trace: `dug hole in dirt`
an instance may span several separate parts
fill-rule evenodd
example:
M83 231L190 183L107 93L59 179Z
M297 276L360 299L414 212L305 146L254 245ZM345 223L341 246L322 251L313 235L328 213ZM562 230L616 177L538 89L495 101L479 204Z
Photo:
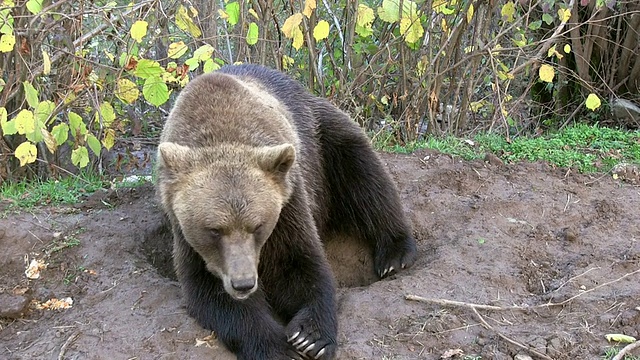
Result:
M326 245L339 284L339 359L438 359L443 355L461 359L466 355L477 355L485 359L510 359L527 354L535 358L568 359L599 359L609 345L604 334L617 333L640 337L640 189L605 175L582 175L540 163L508 165L461 161L443 154L421 151L408 155L381 154L396 181L419 246L419 259L411 269L381 281L375 281L368 252L363 247L343 239L334 239ZM233 359L209 331L202 329L185 313L179 287L172 272L170 252L171 240L149 184L138 188L98 192L74 207L46 207L14 215L10 210L0 221L0 331L0 359ZM28 279L24 271L33 260L41 260L37 279ZM425 302L406 299L409 294L433 300ZM66 300L57 311L50 299ZM472 304L491 306L474 308Z

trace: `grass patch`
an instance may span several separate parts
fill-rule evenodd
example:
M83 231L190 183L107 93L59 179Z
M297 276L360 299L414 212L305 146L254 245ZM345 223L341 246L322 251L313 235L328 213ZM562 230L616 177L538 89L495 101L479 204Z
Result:
M382 144L378 142L373 144L380 150L395 152L406 153L425 148L433 149L445 153L461 157L468 160L483 158L486 152L492 152L507 162L530 161L546 161L559 167L575 167L583 172L607 171L617 164L623 162L640 164L640 131L625 131L603 127L578 124L553 133L538 137L517 137L509 143L500 134L478 134L470 141L454 137L434 138L407 144L403 146Z
M49 205L72 204L78 203L82 196L92 193L101 188L105 187L106 183L103 178L98 175L84 174L77 176L72 176L61 178L57 180L52 179L44 181L24 182L6 182L0 185L0 198L10 203L9 207L16 207L25 209L29 209L36 206Z
M605 353L602 359L605 360L610 360L616 356L619 352L621 348L613 347L608 347L605 349ZM636 356L627 354L626 353L623 359L624 360L640 360L640 356Z

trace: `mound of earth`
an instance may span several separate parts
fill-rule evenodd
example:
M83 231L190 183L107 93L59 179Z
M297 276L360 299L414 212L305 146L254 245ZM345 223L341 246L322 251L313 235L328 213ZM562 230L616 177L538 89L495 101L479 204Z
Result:
M346 239L330 239L326 247L339 285L339 359L439 359L442 355L460 358L512 359L526 355L559 359L599 359L609 345L604 334L619 333L640 337L640 193L637 187L605 175L584 175L538 163L502 165L498 162L465 162L441 154L422 151L409 155L382 155L396 181L419 244L419 260L409 271L375 282L370 255L362 245ZM171 268L171 240L149 184L139 188L98 192L75 207L45 207L32 212L15 214L8 210L0 221L0 358L5 359L234 359L208 331L202 329L185 313L179 287ZM30 275L39 274L37 279L26 278L25 270L32 260L41 260ZM58 311L51 299L66 300Z

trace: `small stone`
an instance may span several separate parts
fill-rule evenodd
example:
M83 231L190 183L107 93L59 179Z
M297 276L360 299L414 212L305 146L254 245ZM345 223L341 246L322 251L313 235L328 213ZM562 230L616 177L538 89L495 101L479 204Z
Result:
M484 161L494 166L503 166L504 164L504 162L498 157L495 154L491 153L486 153L484 159Z
M516 360L533 360L531 356L524 354L516 354L513 359Z
M576 242L578 238L577 232L575 228L571 227L567 227L563 229L563 231L564 239L569 242Z
M24 295L15 295L4 293L0 293L0 317L3 317L15 319L21 317L24 312L26 311L29 304L29 298Z

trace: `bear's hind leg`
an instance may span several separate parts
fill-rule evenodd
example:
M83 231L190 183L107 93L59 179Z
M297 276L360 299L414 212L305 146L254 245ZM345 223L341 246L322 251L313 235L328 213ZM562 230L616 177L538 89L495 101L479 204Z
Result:
M378 156L374 151L363 131L343 113L327 105L322 110L315 113L320 117L320 136L326 181L329 185L325 191L328 196L329 217L328 230L354 235L364 239L372 246L374 258L374 269L379 277L384 277L412 265L415 261L417 254L416 244L405 216L396 188Z

